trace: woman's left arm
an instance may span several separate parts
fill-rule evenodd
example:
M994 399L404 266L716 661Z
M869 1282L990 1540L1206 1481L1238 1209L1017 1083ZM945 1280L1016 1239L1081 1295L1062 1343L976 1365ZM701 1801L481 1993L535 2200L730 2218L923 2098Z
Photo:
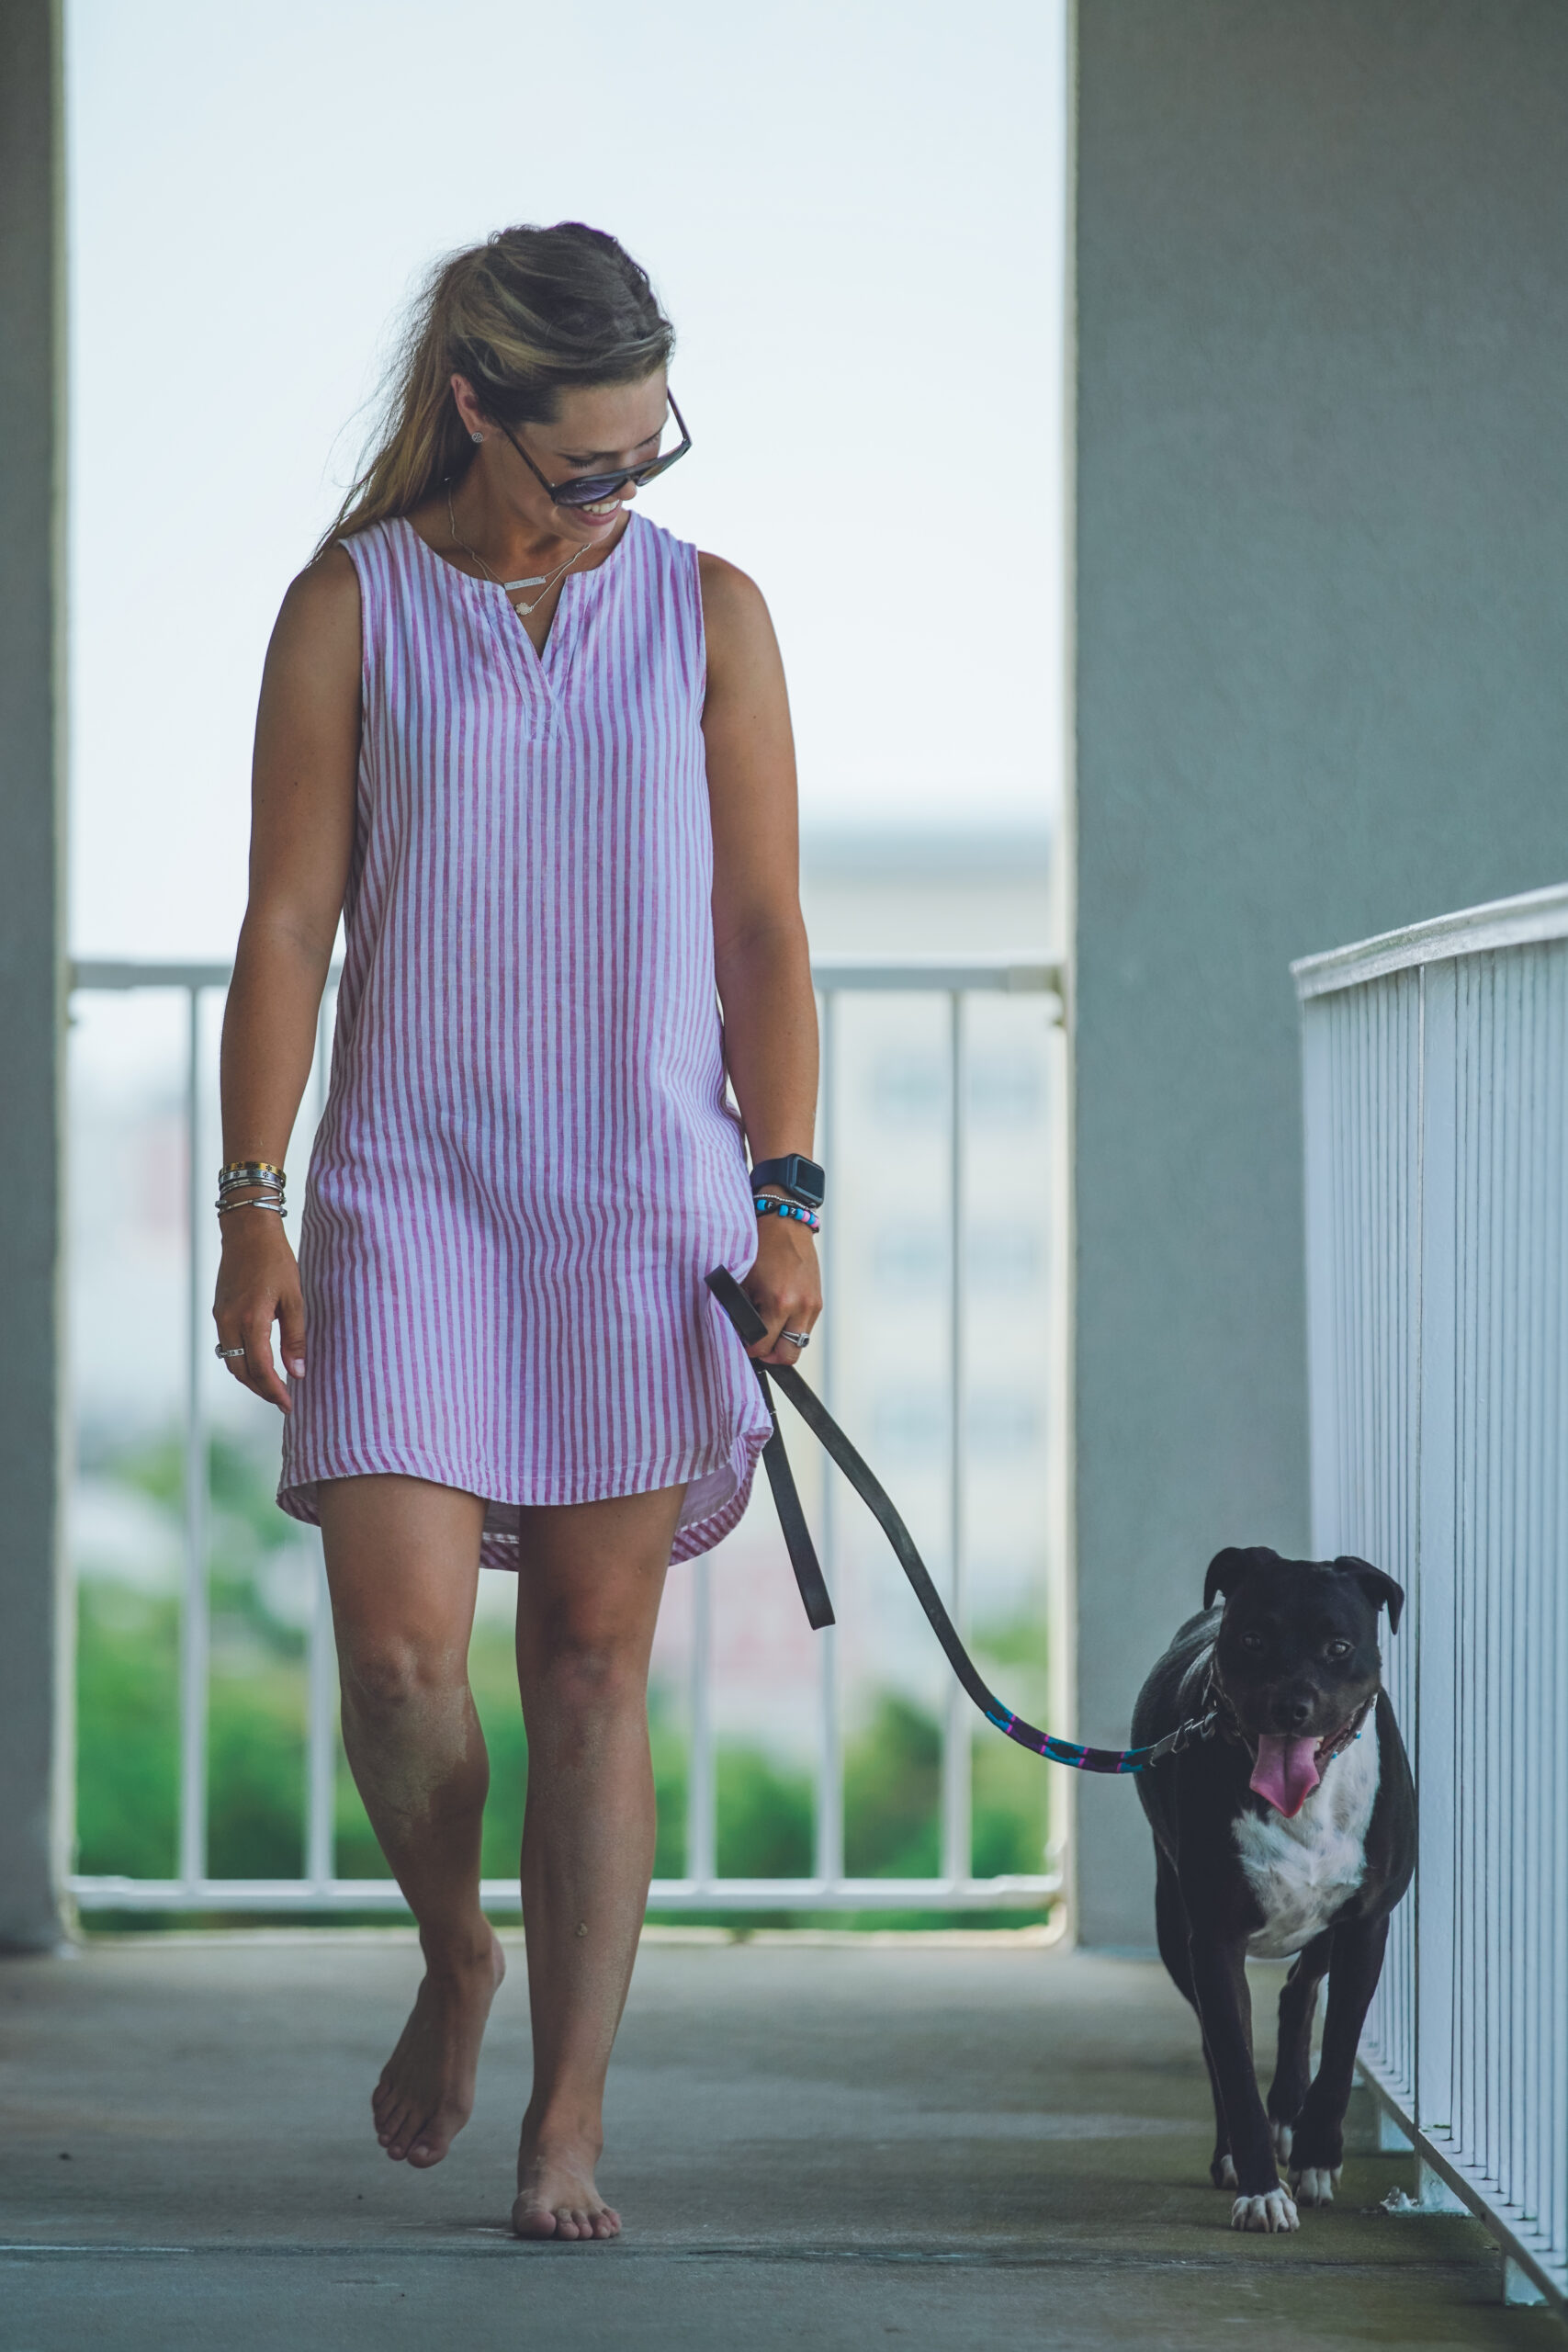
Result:
M716 981L723 1012L726 1062L754 1163L795 1153L811 1157L818 1082L818 1028L806 931L799 905L796 786L792 734L782 662L765 602L750 579L719 558L703 554L699 568L707 650L707 682L703 721L715 852L713 902ZM813 1237L796 1219L760 1217L758 1255L743 1286L768 1325L768 1337L750 1351L763 1363L794 1363L800 1351L780 1336L787 1329L809 1334L821 1310L820 1279Z

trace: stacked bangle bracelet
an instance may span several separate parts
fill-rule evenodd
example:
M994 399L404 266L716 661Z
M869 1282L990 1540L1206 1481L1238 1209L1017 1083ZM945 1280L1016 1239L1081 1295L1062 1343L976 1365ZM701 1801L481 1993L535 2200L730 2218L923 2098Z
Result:
M225 1163L219 1171L219 1193L215 1206L220 1216L243 1208L264 1209L286 1218L285 1194L286 1180L285 1170L276 1164L256 1160Z
M798 1203L759 1194L754 1196L754 1208L759 1218L771 1215L800 1223L814 1234L820 1230L820 1220L811 1209Z

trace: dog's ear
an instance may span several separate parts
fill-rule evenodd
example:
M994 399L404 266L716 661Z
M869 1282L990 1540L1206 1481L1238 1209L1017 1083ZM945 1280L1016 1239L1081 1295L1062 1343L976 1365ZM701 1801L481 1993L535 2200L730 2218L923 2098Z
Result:
M1396 1634L1404 1600L1404 1589L1387 1574L1355 1555L1338 1555L1333 1565L1341 1572L1354 1577L1374 1609L1387 1607L1390 1634Z
M1213 1607L1217 1594L1223 1593L1228 1597L1252 1564L1253 1554L1233 1546L1227 1546L1215 1555L1208 1566L1203 1593L1203 1606L1206 1611Z

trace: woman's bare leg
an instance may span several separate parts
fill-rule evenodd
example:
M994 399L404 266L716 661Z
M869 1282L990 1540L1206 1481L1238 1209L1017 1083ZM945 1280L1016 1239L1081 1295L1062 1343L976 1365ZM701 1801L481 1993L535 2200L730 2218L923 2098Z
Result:
M647 1677L652 1638L683 1487L592 1504L525 1512L518 1606L518 1668L529 1749L522 1875L534 2051L534 2085L522 2130L513 2227L523 2237L614 2237L621 2221L596 2192L593 2175L603 2144L602 2104L607 2065L630 1981L652 1867L656 1823L647 1713Z
M468 1680L468 1656L477 1589L483 1502L468 1492L410 1477L368 1475L322 1483L319 1504L339 1657L344 1748L373 1829L418 1923L426 1972L406 2027L371 2097L378 2139L389 2156L424 2168L440 2161L471 2111L479 2049L491 2000L504 1969L501 1948L479 1905L480 1832L489 1764Z

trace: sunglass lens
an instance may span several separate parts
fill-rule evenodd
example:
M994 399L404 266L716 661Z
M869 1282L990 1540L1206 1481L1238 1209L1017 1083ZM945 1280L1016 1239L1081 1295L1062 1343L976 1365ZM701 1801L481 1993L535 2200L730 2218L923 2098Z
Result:
M613 496L629 485L642 486L660 474L683 453L683 448L678 447L642 466L619 474L597 477L581 477L563 486L556 494L558 504L575 507L596 503Z

